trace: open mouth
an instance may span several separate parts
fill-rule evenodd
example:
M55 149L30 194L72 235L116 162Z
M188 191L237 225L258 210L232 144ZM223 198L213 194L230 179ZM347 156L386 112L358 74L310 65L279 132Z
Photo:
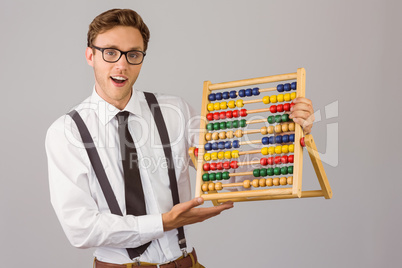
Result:
M119 84L124 84L127 80L127 78L119 76L111 76L111 80L112 79L114 83Z

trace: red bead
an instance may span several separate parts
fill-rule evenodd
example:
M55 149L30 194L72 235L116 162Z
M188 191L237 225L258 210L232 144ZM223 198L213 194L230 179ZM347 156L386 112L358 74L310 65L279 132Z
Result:
M222 162L218 162L216 165L216 167L218 170L222 170L223 168L223 163Z
M290 104L289 103L285 103L283 106L284 110L286 111L290 111Z
M281 157L281 163L285 164L288 163L288 156L285 155Z
M208 113L207 116L206 115L208 121L212 121L213 119L213 114L212 113Z
M294 161L294 155L289 155L288 158L289 163L293 163Z
M283 104L279 104L278 106L277 104L277 112L283 112L284 111L284 107Z
M232 114L234 115L232 116L236 118L239 117L239 110L234 110Z
M210 170L214 171L215 169L216 171L217 166L216 168L216 163L210 163Z
M215 112L213 115L213 116L215 120L219 120L220 119L220 115L219 112Z
M295 104L293 102L290 104L290 108L292 108Z
M273 157L269 157L267 160L269 165L273 165L274 163L274 158Z
M225 161L223 164L223 168L226 169L230 169L230 161Z
M227 111L226 114L227 119L228 118L232 118L233 116L233 115L232 111Z
M240 116L243 117L247 116L247 110L245 109L241 109L240 112Z
M220 112L220 119L225 119L226 117L226 112Z
M261 158L260 160L260 164L264 166L268 164L268 159L266 158Z
M277 106L275 105L271 105L270 108L270 112L272 113L276 113L277 111Z
M232 169L234 169L238 168L238 166L237 161L231 161L230 165Z
M198 156L198 148L195 148L194 153L197 158Z
M203 170L205 171L209 171L210 169L210 164L209 163L205 163L203 166Z
M276 156L274 159L275 164L280 164L281 162L281 157L280 156Z
M303 136L300 140L300 143L302 147L305 147L305 143L304 138Z

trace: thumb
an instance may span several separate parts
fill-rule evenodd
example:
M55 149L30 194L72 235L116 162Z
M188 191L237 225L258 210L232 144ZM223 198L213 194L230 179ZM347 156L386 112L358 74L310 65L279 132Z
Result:
M203 204L204 200L202 197L199 197L195 198L189 201L182 203L181 202L182 208L182 209L186 210L190 210L190 209L198 206Z

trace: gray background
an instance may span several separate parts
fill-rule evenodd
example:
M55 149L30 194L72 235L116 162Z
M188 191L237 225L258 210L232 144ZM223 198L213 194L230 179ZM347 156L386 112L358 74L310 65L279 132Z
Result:
M65 237L49 202L46 157L44 147L45 132L52 122L90 94L94 82L91 68L86 63L84 56L87 26L97 14L114 7L132 8L139 12L151 30L151 41L145 63L136 86L140 89L180 95L200 110L203 81L221 82L291 72L305 66L307 73L307 94L322 119L315 124L313 131L319 150L328 160L325 166L334 194L332 201L321 198L247 203L237 203L234 209L206 222L192 226L190 237L195 244L202 263L210 267L398 267L401 260L401 194L402 186L399 162L401 153L399 113L401 60L401 1L210 1L17 1L0 2L0 43L1 119L0 258L2 267L92 267L92 250L73 249ZM306 159L302 182L306 189L318 187L311 165ZM331 140L327 141L329 125L338 128ZM329 105L336 109L327 115L324 108ZM336 151L326 152L329 145L335 145Z

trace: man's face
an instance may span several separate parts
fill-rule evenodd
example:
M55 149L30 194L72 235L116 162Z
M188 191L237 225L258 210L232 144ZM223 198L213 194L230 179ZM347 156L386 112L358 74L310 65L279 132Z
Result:
M97 50L92 51L92 48L86 48L86 56L88 64L94 68L95 80L95 87L98 94L109 103L122 110L126 105L131 96L132 87L136 80L140 72L142 65L132 65L128 63L124 54L116 63L109 63L103 60L101 51ZM125 26L118 26L98 35L93 42L94 46L102 48L115 48L124 51L138 50L142 51L144 50L143 39L139 30L133 27Z

